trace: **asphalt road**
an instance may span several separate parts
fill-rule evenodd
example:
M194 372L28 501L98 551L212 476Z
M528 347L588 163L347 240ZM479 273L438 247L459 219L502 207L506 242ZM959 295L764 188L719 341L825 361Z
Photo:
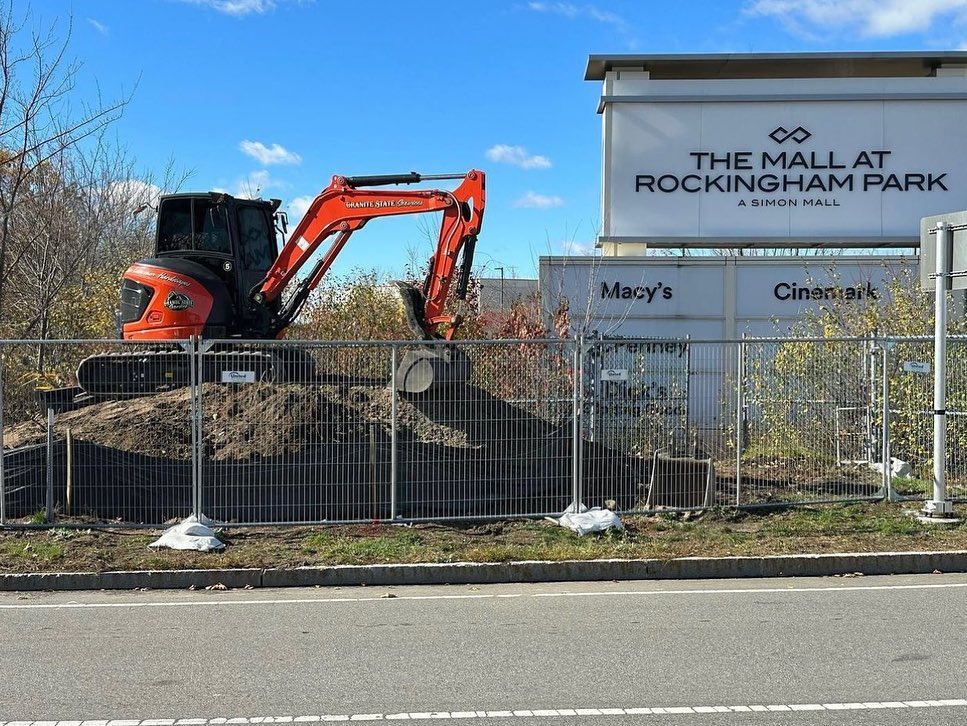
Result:
M16 721L125 720L110 726L164 726L185 718L198 725L236 719L297 721L450 720L528 724L967 724L967 575L811 579L328 589L0 594L0 726Z

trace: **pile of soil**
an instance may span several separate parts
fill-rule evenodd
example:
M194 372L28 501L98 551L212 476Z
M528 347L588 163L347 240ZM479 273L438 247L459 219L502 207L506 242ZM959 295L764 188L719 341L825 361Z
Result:
M551 421L472 386L450 387L419 395L395 394L382 385L356 383L206 384L202 387L201 421L206 512L220 521L256 522L382 519L392 516L390 486L395 451L396 515L415 518L467 517L564 511L572 497L574 436L570 420ZM69 436L75 442L72 455L61 445L53 451L58 502L67 467L74 473L74 508L125 521L162 522L185 511L192 500L192 405L190 389L179 389L147 397L102 402L56 416L55 437L62 443ZM582 500L590 507L614 501L621 510L633 507L649 477L650 462L585 440L582 444ZM38 419L4 429L9 470L23 472L20 483L11 483L9 507L31 513L44 501L45 423Z
M202 387L202 425L208 457L217 461L296 454L309 446L367 439L374 424L386 435L391 434L393 414L393 393L385 387L355 385L256 384L233 386L210 383ZM151 396L103 402L59 414L55 420L55 436L62 438L68 436L117 450L171 459L191 459L191 390L183 388ZM421 442L459 448L472 447L467 434L452 424L471 415L465 410L468 403L483 398L479 389L468 387L468 399L450 399L446 416L438 403L432 410L443 416L441 422L433 421L420 407L400 396L396 402L397 435ZM4 448L12 449L46 443L46 422L39 418L4 428Z

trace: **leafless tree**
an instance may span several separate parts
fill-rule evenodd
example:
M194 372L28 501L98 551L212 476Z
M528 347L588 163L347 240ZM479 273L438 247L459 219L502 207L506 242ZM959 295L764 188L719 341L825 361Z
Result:
M70 19L62 29L55 23L41 30L28 30L29 9L25 17L16 17L12 0L0 7L0 177L0 320L6 319L9 305L11 278L20 265L32 265L31 276L39 280L49 278L55 266L65 267L73 261L68 259L53 263L51 248L35 250L31 245L54 239L64 240L78 232L71 219L56 219L57 215L69 212L82 203L80 192L64 164L81 158L73 153L121 117L130 96L108 101L98 97L94 103L82 102L77 112L72 105L79 64L67 58L71 32ZM38 228L35 213L42 211L52 215ZM56 191L58 199L43 197Z

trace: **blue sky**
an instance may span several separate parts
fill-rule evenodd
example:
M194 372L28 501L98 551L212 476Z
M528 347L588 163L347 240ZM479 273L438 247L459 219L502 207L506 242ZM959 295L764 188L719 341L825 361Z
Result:
M99 90L107 100L134 92L115 130L119 141L144 170L160 177L169 161L191 173L181 191L217 189L284 199L293 223L333 174L448 173L480 168L488 173L488 205L476 257L478 275L534 277L539 256L591 251L600 219L601 118L595 112L601 84L582 80L590 54L901 50L956 50L967 42L967 0L602 0L593 3L540 0L429 1L425 2L285 0L14 0L15 15L29 15L31 27L53 27L61 37L73 19L68 56L80 62L75 99ZM351 239L334 273L361 268L394 276L413 257L424 259L431 249L429 228L415 218L373 221Z

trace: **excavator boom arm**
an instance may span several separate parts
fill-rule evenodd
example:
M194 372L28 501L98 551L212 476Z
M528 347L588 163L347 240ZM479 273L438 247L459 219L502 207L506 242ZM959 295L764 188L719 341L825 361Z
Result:
M457 272L458 257L463 250L461 297L465 296L466 279L476 238L480 231L485 204L485 174L478 170L471 170L462 175L439 175L423 176L416 173L357 177L334 176L331 182L313 201L263 280L251 291L254 298L270 302L280 297L298 273L326 240L335 236L327 250L305 279L280 317L279 331L291 323L308 294L319 284L352 234L373 218L442 211L442 224L423 290L426 300L422 323L428 336L435 336L438 326L449 324L448 339L459 322L459 316L448 316L443 309ZM434 189L414 190L379 190L359 187L406 184L439 179L461 179L460 184L452 191Z

